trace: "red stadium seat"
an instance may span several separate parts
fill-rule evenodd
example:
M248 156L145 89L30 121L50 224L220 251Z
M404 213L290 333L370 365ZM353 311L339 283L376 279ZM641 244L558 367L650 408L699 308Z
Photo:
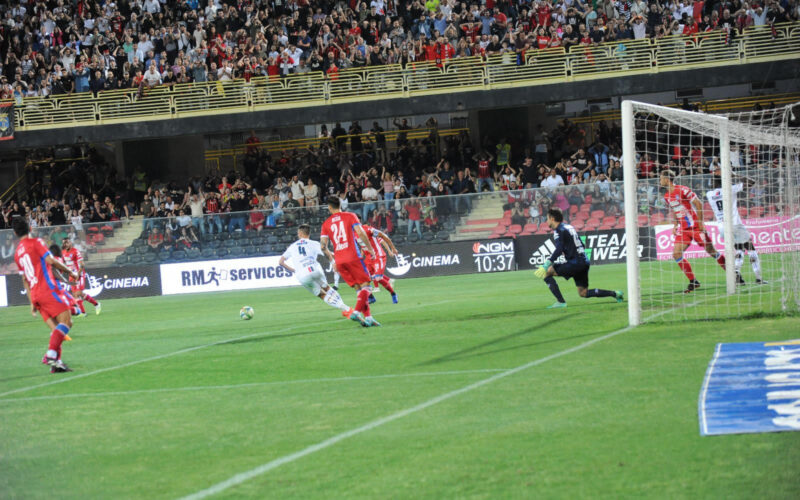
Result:
M571 205L569 209L569 214L572 215L573 215L579 211L579 207L576 205Z
M605 212L602 210L595 210L590 213L591 217L592 218L601 219L605 216Z
M644 227L649 225L649 219L647 215L638 215L637 220L637 225L640 227Z
M615 216L606 216L602 218L602 221L603 225L609 224L613 225L617 221L617 217Z
M521 233L523 229L521 225L515 224L510 226L509 225L507 232L515 235Z
M532 233L536 231L540 225L532 223L527 223L523 228L523 232L527 232Z
M752 207L749 212L749 217L752 218L759 218L763 217L765 211L763 207L759 206L760 207Z
M593 218L591 218L585 222L584 227L585 230L595 230L599 228L599 227L602 223L601 219Z

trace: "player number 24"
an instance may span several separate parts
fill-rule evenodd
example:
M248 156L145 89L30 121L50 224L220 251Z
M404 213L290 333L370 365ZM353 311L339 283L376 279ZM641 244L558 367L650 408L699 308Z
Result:
M346 235L345 231L344 222L340 221L337 223L332 224L331 229L333 232L333 239L335 244L338 245L346 242Z

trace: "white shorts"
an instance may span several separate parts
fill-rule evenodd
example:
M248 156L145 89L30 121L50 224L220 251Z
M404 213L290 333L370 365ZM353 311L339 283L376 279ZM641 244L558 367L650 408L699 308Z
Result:
M305 273L301 275L296 275L297 278L301 285L312 293L317 296L321 293L322 289L329 287L324 272L319 267L315 267L314 271L310 273Z
M734 244L743 244L747 243L751 241L751 236L749 232L745 226L741 224L734 224L733 229L733 238ZM724 241L724 228L721 224L720 229L720 234Z

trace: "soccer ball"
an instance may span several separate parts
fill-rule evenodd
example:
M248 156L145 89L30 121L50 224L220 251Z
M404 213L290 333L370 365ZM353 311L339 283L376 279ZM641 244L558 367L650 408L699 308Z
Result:
M240 311L240 318L244 320L251 320L254 315L254 310L252 307L248 306L243 306Z

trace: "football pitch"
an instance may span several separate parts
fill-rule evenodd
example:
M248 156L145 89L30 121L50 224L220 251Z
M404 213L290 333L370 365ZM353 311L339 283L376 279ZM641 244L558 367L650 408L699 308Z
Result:
M102 315L77 319L63 357L75 372L52 376L40 362L50 332L26 307L0 309L0 498L533 498L797 498L800 494L800 432L700 437L696 407L704 374L717 342L777 341L800 337L800 319L788 317L719 321L654 323L628 330L626 305L610 299L579 299L571 282L558 281L570 307L549 311L543 308L554 301L546 286L529 271L397 281L400 304L394 305L382 290L372 312L385 326L365 330L301 288L159 297L104 301ZM625 266L592 267L591 286L625 290ZM242 305L255 307L254 320L239 320ZM344 300L353 306L355 293L341 288Z

